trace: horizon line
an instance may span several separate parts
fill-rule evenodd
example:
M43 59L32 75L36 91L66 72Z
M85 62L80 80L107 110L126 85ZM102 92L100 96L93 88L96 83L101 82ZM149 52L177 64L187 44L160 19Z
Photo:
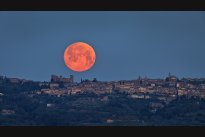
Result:
M165 79L170 76L173 76L180 80L183 79L205 79L205 77L190 77L192 76L186 77L179 77L175 75L171 74L169 74L163 78L161 77L156 77L156 78L145 76L140 76L140 75L134 79L126 79L110 80L98 80L97 77L94 77L90 79L88 78L83 79L81 76L81 80L89 80L91 81L96 78L97 80L97 81L101 82L105 82L120 81L127 81L138 80L139 78L142 79ZM21 80L25 80L37 82L49 82L51 81L41 80L34 80L25 78L17 77L8 77L5 75L0 75L0 78L13 78ZM62 75L51 74L50 77L50 79L52 75L56 75L56 76L65 78L69 78L70 77L66 77ZM70 76L72 75L71 73ZM75 77L74 74L73 76ZM76 80L75 82L77 82Z

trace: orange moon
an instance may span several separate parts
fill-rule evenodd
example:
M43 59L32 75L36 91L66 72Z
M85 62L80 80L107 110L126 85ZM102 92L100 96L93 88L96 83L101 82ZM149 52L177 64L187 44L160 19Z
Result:
M70 45L65 49L64 56L64 61L66 66L72 70L77 72L81 72L89 70L94 64L96 59L96 55L94 49L89 45L83 42L77 42Z

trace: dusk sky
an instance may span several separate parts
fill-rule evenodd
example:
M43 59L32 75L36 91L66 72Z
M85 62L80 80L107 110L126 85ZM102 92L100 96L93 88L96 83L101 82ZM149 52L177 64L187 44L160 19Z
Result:
M79 81L81 77L91 79L96 78L101 81L124 80L128 80L137 79L139 75L143 77L146 76L152 78L165 78L170 72L180 78L185 77L205 77L205 12L193 11L103 11L37 11L9 11L0 11L0 75L11 77L15 77L38 81L49 81L51 74L61 75L68 78L70 74L74 74L74 80ZM85 42L91 45L94 49L96 53L96 61L93 67L89 71L78 73L71 70L65 66L63 56L65 48L69 45L77 41Z

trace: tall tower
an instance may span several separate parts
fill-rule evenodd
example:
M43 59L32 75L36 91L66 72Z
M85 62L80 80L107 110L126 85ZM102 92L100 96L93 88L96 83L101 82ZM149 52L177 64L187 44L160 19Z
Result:
M74 80L74 76L72 75L70 75L70 80L73 84Z

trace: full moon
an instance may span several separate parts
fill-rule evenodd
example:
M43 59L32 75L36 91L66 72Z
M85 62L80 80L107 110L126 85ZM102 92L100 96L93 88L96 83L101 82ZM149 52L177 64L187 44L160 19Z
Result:
M81 72L89 70L94 64L96 59L96 55L94 50L89 44L82 42L77 42L70 45L65 49L64 56L64 61L66 66L72 70L77 72Z

